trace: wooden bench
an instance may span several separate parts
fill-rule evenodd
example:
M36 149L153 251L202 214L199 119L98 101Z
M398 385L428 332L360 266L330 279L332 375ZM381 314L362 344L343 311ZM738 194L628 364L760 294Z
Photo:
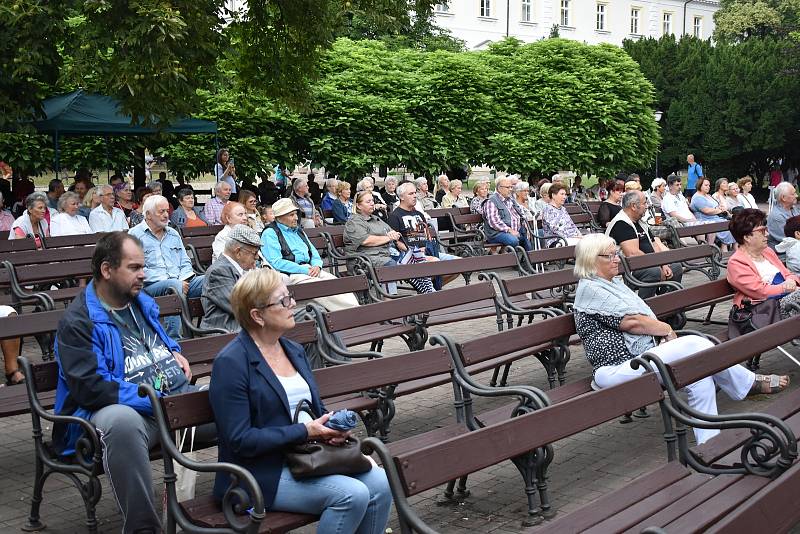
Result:
M68 247L93 246L102 235L102 233L95 233L91 234L83 234L44 238L44 249L52 249ZM26 238L28 239L0 240L0 253L23 251L31 251L36 250L34 239Z
M718 278L720 274L720 269L716 259L719 252L717 248L710 245L699 245L667 251L622 258L621 265L623 269L623 277L626 283L636 289L648 287L655 287L662 291L679 289L683 287L677 282L670 280L648 283L638 280L635 275L635 271L677 263L681 263L684 273L694 270L700 271L707 276L710 281Z
M179 230L184 239L205 236L216 236L222 229L225 225L206 225L208 226L185 227Z

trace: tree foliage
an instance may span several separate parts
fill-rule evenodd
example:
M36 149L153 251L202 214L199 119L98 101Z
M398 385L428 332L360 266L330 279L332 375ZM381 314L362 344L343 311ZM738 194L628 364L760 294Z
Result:
M666 171L684 168L686 153L694 153L706 166L706 170L713 176L725 175L735 177L751 172L761 175L771 161L782 158L797 163L800 159L797 127L800 117L796 103L800 88L800 78L786 74L792 57L786 53L789 42L776 38L750 39L737 44L720 43L714 46L708 42L686 37L677 42L670 36L657 40L625 41L624 48L639 64L643 72L655 85L659 109L663 111L661 161Z
M752 37L759 38L770 36L785 36L798 29L798 22L800 22L800 0L721 0L720 9L714 14L715 28L715 38L719 41L742 41Z

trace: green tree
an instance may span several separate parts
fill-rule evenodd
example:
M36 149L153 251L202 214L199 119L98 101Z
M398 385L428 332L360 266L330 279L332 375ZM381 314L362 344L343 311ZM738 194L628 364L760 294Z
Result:
M719 10L714 14L715 28L714 38L719 41L740 41L754 37L758 38L769 36L786 36L791 32L797 30L800 19L800 0L721 0Z

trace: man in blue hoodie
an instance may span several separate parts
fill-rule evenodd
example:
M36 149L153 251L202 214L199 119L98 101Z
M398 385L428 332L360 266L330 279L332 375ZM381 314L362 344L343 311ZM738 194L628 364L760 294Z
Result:
M149 399L137 396L140 383L151 384L162 396L190 390L191 373L188 362L179 352L180 346L165 333L158 320L159 312L155 301L142 291L144 283L144 256L141 243L125 232L112 232L99 239L92 259L93 279L70 305L59 325L55 345L56 357L60 368L55 410L57 414L81 417L90 421L98 428L103 446L104 465L123 516L123 532L128 533L160 532L161 527L155 501L148 450L157 444L157 429ZM53 430L53 442L62 454L73 454L81 432L79 425L55 424Z

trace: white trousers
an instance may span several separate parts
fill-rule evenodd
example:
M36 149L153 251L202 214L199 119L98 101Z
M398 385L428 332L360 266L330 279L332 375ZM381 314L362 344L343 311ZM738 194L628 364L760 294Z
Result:
M331 312L356 307L360 304L354 294L350 293L341 294L315 298L313 301L324 307L327 310ZM293 274L289 275L289 285L316 282L314 281L336 279L337 277L321 269L318 277L313 277L303 274Z
M755 379L755 374L741 365L736 365L688 385L684 388L688 395L688 405L698 411L717 416L716 385L733 400L742 400L748 395ZM649 351L658 356L665 363L675 362L713 346L712 342L700 336L691 335L678 338L657 346ZM614 386L639 376L645 372L644 368L632 369L629 361L619 365L599 367L595 372L594 380L598 387L603 388ZM703 443L718 434L720 430L693 428L698 445Z

